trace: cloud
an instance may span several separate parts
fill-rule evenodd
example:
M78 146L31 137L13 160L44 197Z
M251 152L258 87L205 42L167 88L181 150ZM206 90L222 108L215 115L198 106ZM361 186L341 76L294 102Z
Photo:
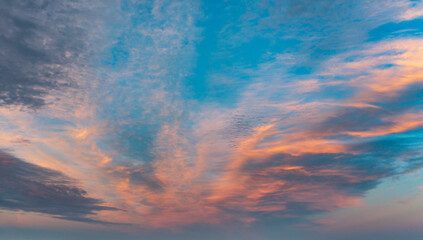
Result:
M109 223L91 218L97 211L112 210L118 210L112 207L102 206L102 201L92 198L86 196L87 192L75 185L74 180L57 171L45 168L26 162L3 151L0 151L0 177L1 181L0 188L0 208L8 210L34 212L48 214L58 218L74 221L98 223Z
M110 133L103 141L112 140L107 151L116 151L114 159L108 166L107 171L112 174L111 180L128 208L135 209L129 220L155 227L176 227L199 223L278 221L294 222L303 221L312 214L330 211L340 207L358 206L363 196L386 178L408 173L422 166L422 157L417 145L423 124L421 117L421 39L411 39L368 41L367 31L386 23L387 19L374 19L361 29L361 24L356 25L354 20L363 18L359 4L355 5L349 13L334 14L329 5L319 6L318 14L313 14L313 5L292 3L291 17L280 21L296 21L296 13L301 15L297 30L310 23L317 36L302 37L304 49L291 49L295 54L279 54L270 45L267 58L257 58L257 64L244 64L242 54L230 51L248 41L243 35L253 34L243 28L226 39L226 34L236 28L224 27L215 35L218 48L198 49L207 59L200 57L199 64L210 64L214 61L222 63L218 56L229 56L237 74L242 72L247 80L239 82L226 67L213 68L214 74L198 69L194 76L204 75L197 86L181 81L190 68L186 67L175 70L174 65L165 65L161 60L178 56L189 59L191 46L168 48L169 39L175 32L155 31L157 22L153 21L140 33L126 34L115 47L131 54L123 65L106 63L115 66L116 76L123 74L126 78L117 77L102 113L109 117ZM240 95L232 98L222 97L216 104L213 91L232 94L231 88L225 89L225 85L241 87L235 91ZM319 61L309 73L293 73L291 67L311 64ZM334 34L325 35L328 31L318 31L327 25L312 19L323 14ZM335 51L323 51L310 47L318 41L322 47L331 48L330 41L336 42ZM145 40L142 50L153 41L156 45L149 47L141 57L135 49ZM196 95L179 87L185 84L200 92ZM362 34L359 39L348 39L358 27ZM346 26L333 21L333 16L348 20ZM350 35L342 35L353 25ZM145 63L145 68L137 68L139 62ZM301 36L302 32L293 32L293 36ZM384 12L379 8L376 17ZM302 59L303 55L314 59ZM387 11L394 11L390 6Z
M369 190L375 188L383 178L404 174L413 169L420 169L423 165L423 158L419 152L419 148L412 144L422 139L405 138L393 138L389 139L375 139L358 144L345 145L345 149L351 149L353 153L303 153L299 155L295 155L284 153L274 154L265 147L258 145L253 145L254 148L265 154L254 154L254 149L245 148L240 150L239 155L243 157L241 163L227 169L225 174L216 184L214 195L210 197L211 201L222 208L254 216L262 220L271 216L275 218L301 218L308 215L325 211L329 211L339 207L357 206L361 197ZM389 151L385 147L389 145ZM285 151L282 147L281 152Z
M79 1L63 1L59 2L47 0L35 1L19 0L15 1L3 0L0 6L0 13L2 17L0 21L0 65L0 106L14 106L37 109L47 104L45 97L52 91L65 91L70 87L77 87L78 81L72 77L72 70L87 64L87 56L92 55L96 48L92 45L91 40L96 31L88 30L94 23L98 23L95 16L97 15L90 5ZM96 7L101 8L101 4Z
M110 169L110 173L115 175L119 178L128 177L129 183L135 186L146 186L148 190L155 192L163 190L163 184L154 174L154 172L151 166L147 167L138 166L126 167L122 167L114 168Z
M211 205L217 206L220 210L237 215L236 220L246 216L262 220L303 218L309 215L342 207L357 206L366 192L374 188L386 178L406 174L423 166L423 158L421 154L421 133L423 125L421 114L421 80L420 41L414 38L370 44L366 49L333 56L317 73L306 78L307 84L302 84L303 80L283 75L283 66L277 63L263 63L263 76L258 76L255 83L245 90L235 110L222 113L226 122L222 124L220 115L214 120L207 120L209 130L213 128L213 124L226 126L222 132L210 133L216 141L235 143L235 149L228 150L229 154L221 156L228 161L219 162L223 167L213 172L217 177L211 181L208 199ZM334 86L340 86L346 92L333 92L325 90ZM383 68L377 67L384 62L394 62L392 67ZM304 85L311 85L305 92ZM241 123L238 116L244 116ZM233 133L226 129L234 129ZM262 72L258 69L257 74ZM349 56L360 56L355 58Z
M410 7L403 12L399 17L400 20L410 20L418 18L421 18L423 15L423 3L420 1L410 1Z
M195 224L218 224L224 222L241 222L249 224L260 221L304 222L309 215L358 205L366 192L374 188L385 178L405 174L423 166L419 146L423 120L421 112L422 80L422 42L418 39L390 40L391 33L408 27L410 23L388 24L396 7L363 0L350 5L341 0L330 3L289 1L274 3L265 1L252 7L247 4L233 15L232 8L225 8L225 17L221 17L221 5L204 7L217 11L200 13L203 6L187 1L153 1L149 2L123 1L116 9L118 21L108 26L108 44L95 71L101 72L101 84L94 79L93 88L78 89L81 100L65 95L67 101L43 111L21 114L4 109L11 127L4 127L6 141L20 150L20 155L40 154L33 158L56 170L47 170L2 152L1 172L12 183L2 187L2 205L4 209L37 212L75 221L98 222L112 216L122 222L138 223L144 226L170 228ZM5 73L0 84L0 101L7 106L22 106L37 109L48 104L48 94L78 85L81 79L69 77L68 71L84 71L87 55L98 52L88 40L102 27L86 24L92 8L79 1L59 2L42 1L29 4L24 1L5 1L6 9L16 9L0 20L0 42L8 45L0 54L11 57L0 59L0 65ZM86 196L86 192L57 170L65 168L73 176L77 176L107 204L129 211L102 211L116 209L103 206L101 201ZM28 117L28 126L14 119L21 120ZM363 10L362 2L371 5Z

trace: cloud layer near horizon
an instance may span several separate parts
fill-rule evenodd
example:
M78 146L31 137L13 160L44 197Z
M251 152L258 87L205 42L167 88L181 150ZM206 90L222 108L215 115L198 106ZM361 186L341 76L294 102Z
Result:
M6 210L18 210L49 214L62 219L77 221L97 223L108 223L90 218L89 215L94 215L95 211L108 210L117 210L116 208L101 206L101 201L93 198L86 197L87 192L75 185L74 180L57 171L37 166L26 162L3 151L0 151L0 181L1 179L0 191L2 194L0 201L0 208Z

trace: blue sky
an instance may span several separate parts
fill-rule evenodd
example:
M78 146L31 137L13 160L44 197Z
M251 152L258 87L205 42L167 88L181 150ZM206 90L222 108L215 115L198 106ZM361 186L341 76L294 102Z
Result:
M102 1L0 1L0 120L0 236L9 239L140 239L357 239L418 239L422 237L423 195L422 169L423 89L423 2L406 0L360 1L161 1L112 0Z

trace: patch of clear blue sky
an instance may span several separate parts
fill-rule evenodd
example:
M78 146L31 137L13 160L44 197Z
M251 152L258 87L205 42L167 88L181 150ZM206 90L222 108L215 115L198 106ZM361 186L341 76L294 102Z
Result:
M419 37L423 35L423 19L414 19L409 21L393 22L387 23L377 27L369 32L369 41L376 41L385 40L390 38L413 37Z
M187 79L186 83L189 97L200 101L209 100L223 103L232 102L244 85L249 83L249 76L242 74L242 68L255 68L270 46L270 39L268 39L258 36L250 40L236 43L222 41L224 37L228 27L235 33L239 30L240 26L234 24L240 21L241 16L246 13L248 5L243 1L239 1L230 7L225 1L203 1L203 8L206 15L199 23L203 30L200 42L197 44L196 49L197 54L196 65L192 73ZM214 74L223 73L232 73L234 76L227 76L221 75L217 78L229 78L230 82L220 79L213 78ZM245 36L247 39L251 36Z

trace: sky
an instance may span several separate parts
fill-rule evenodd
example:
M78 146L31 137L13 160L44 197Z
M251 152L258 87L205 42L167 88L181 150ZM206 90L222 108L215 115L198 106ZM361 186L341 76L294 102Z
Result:
M174 240L350 240L423 239L423 57L423 1L419 0L246 0L242 1L140 0L0 0L0 239L22 240L133 239Z

